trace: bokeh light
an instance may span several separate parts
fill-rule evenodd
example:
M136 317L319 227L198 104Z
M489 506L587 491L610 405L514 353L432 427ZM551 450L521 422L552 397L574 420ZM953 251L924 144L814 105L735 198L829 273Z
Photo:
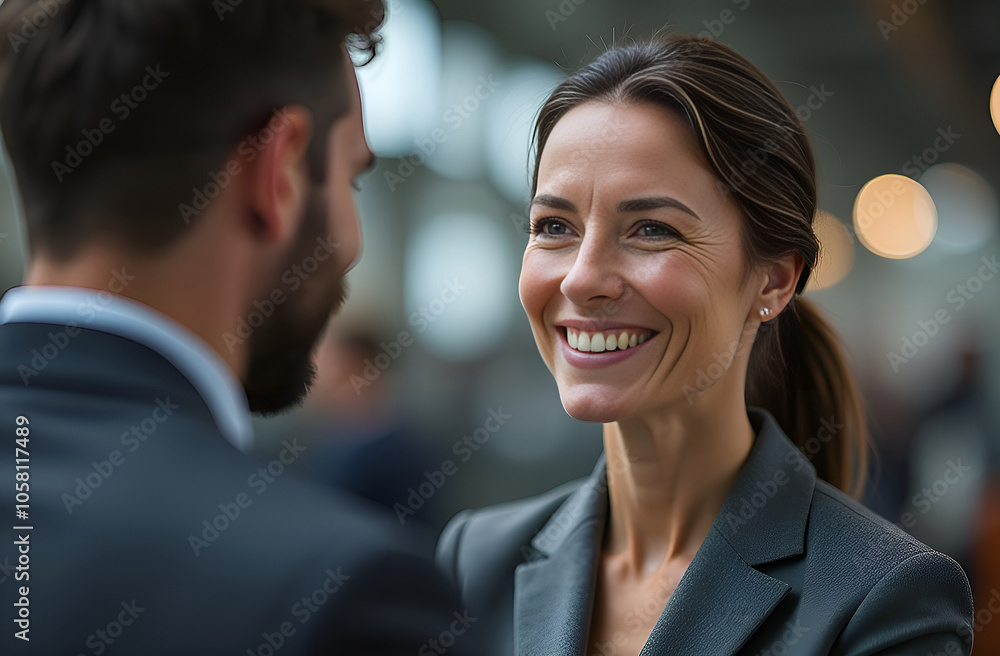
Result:
M470 23L454 21L443 26L443 53L440 102L438 113L444 135L427 159L427 168L449 179L467 181L483 178L486 172L485 143L486 114L485 107L491 103L499 102L496 74L500 66L501 51L494 38L486 29Z
M508 330L512 318L510 296L516 296L517 273L504 249L497 247L508 238L498 223L484 215L472 213L440 213L419 225L407 247L404 282L404 297L410 332L432 352L445 359L455 361L469 360L483 355L496 347Z
M828 212L822 210L817 213L814 223L814 230L820 243L819 261L813 270L806 287L807 292L831 287L845 278L853 266L855 259L855 248L853 239L848 228L834 216Z
M991 98L991 113L995 127L1000 133L1000 77L998 77L993 87Z
M407 154L416 148L416 141L428 137L435 128L443 126L438 110L441 63L441 33L440 20L436 10L427 0L409 0L404 3L392 3L388 9L386 21L380 32L384 37L377 58L357 70L362 99L367 140L374 153L385 158Z
M885 258L900 259L912 257L924 251L934 238L938 221L937 211L930 195L920 183L908 177L896 174L887 174L875 178L864 185L858 194L853 208L853 222L856 234L863 245L872 252Z
M967 253L984 244L993 234L1000 219L1000 209L995 191L983 177L966 167L956 163L945 163L930 167L920 178L920 182L931 196L939 216L939 226L933 243L953 253Z
M488 107L489 124L487 138L489 176L495 187L511 202L521 206L527 204L529 192L529 171L533 163L529 161L531 135L535 117L549 94L564 78L563 73L554 65L535 59L525 59L507 69L498 77L502 86L499 92L500 97Z

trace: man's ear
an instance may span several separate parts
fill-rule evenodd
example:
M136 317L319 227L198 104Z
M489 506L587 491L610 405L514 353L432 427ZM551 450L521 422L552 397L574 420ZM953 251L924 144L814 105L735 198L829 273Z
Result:
M752 315L759 318L759 310L765 307L770 310L768 317L772 318L777 316L790 301L794 294L804 267L804 261L801 255L797 253L789 253L769 263L763 267L765 278L752 311Z
M257 157L247 166L249 177L248 201L255 232L268 242L278 242L290 239L296 234L309 191L309 178L307 151L312 135L312 121L310 112L302 106L293 105L277 109L266 125L255 136Z

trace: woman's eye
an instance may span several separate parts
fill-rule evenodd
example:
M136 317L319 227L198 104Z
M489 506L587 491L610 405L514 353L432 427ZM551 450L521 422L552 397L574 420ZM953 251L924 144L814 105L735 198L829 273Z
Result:
M555 219L541 219L533 224L533 233L537 235L539 234L549 236L562 236L569 233L569 228L565 222Z
M641 237L654 238L673 236L678 235L675 231L666 225L656 222L649 221L641 224L638 229L636 234Z

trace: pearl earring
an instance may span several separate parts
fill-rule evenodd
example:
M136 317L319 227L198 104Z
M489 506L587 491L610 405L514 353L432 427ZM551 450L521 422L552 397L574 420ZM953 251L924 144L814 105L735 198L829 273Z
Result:
M770 315L771 311L768 307L762 307L760 310L760 315L762 318L766 318Z

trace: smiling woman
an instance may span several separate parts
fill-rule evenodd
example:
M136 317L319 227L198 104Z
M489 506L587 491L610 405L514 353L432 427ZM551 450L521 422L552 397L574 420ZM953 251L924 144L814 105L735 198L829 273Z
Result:
M576 419L604 424L604 452L591 477L528 500L458 514L444 531L438 548L438 563L455 581L500 654L851 654L970 653L972 605L967 577L955 562L921 544L850 497L863 489L868 447L862 408L836 336L816 308L800 297L817 259L815 173L811 147L796 113L761 72L732 50L708 38L675 35L651 42L615 47L561 83L538 115L530 240L524 254L519 290L540 354L557 382L564 409Z

